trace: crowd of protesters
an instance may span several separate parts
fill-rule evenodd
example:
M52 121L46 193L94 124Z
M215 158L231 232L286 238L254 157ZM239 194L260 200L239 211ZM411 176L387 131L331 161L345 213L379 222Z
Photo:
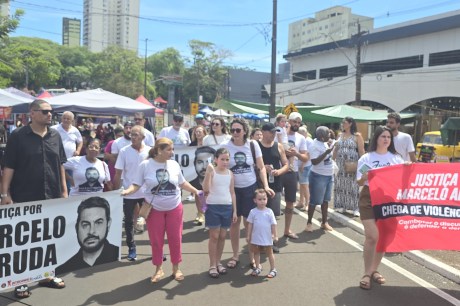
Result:
M297 234L290 229L294 208L309 212L305 232L313 232L312 221L316 205L321 207L321 230L333 231L328 222L329 201L334 197L334 208L341 213L348 211L363 220L366 239L364 251L365 274L359 284L362 289L370 289L370 282L385 283L385 278L376 270L383 254L375 253L375 239L379 236L370 208L366 174L345 171L345 161L361 163L368 159L378 159L382 154L394 164L410 160L414 150L398 130L400 119L398 114L389 114L389 128L378 128L372 140L369 154L364 154L364 141L352 117L344 117L337 140L332 130L325 126L318 126L311 136L299 112L276 116L276 125L268 122L252 130L246 120L235 117L229 124L221 117L211 119L208 130L203 115L195 116L195 126L187 130L183 128L184 118L183 114L174 114L172 125L162 129L156 139L146 126L145 114L135 113L134 121L127 121L121 126L100 123L96 127L89 117L74 127L74 115L68 111L63 114L61 123L49 129L53 112L49 103L36 99L30 106L31 123L14 131L8 139L1 191L1 204L34 201L105 191L125 187L122 192L125 229L128 248L128 260L133 261L137 259L134 229L140 205L150 202L152 209L146 220L139 220L146 223L152 250L152 262L156 269L150 281L156 284L163 276L163 249L166 234L170 251L173 278L181 282L185 276L179 268L182 259L182 232L183 222L182 189L191 193L190 201L195 201L197 206L197 225L205 224L209 231L209 277L216 278L239 265L240 259L240 228L243 221L248 249L252 277L261 274L260 251L264 250L269 259L270 269L267 278L273 278L277 276L274 254L280 252L278 246L277 221L283 213L280 208L282 194L286 203L284 211L285 223L282 236L286 239L298 239ZM189 183L183 175L180 165L172 159L174 150L188 146L197 146L194 163L198 177ZM233 254L225 266L220 262L228 229ZM40 282L44 286L55 288L66 287L62 279L55 277ZM25 285L15 289L17 298L25 298L31 294ZM53 185L52 190L42 189L43 184L34 184L39 179ZM402 145L397 143L397 136L407 145L404 152L397 151ZM37 150L43 141L50 144L45 151ZM39 154L48 157L33 160ZM44 164L37 165L37 160L45 160ZM296 206L298 190L301 198ZM28 171L32 164L35 171Z

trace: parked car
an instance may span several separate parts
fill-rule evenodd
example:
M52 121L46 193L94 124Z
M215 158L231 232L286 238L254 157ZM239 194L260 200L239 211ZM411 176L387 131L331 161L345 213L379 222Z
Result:
M443 143L441 135L441 131L432 131L430 132L426 132L419 143L417 143L416 150L416 157L418 161L424 162L428 162L445 163L457 161L460 159L460 145L443 145Z

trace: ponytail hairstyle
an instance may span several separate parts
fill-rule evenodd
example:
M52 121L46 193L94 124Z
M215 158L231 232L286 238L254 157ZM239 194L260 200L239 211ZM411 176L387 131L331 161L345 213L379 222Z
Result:
M164 150L165 149L169 146L172 146L173 144L172 140L168 138L164 137L160 137L162 138L158 138L153 148L151 148L149 152L148 157L153 159L157 156L159 155L160 150Z

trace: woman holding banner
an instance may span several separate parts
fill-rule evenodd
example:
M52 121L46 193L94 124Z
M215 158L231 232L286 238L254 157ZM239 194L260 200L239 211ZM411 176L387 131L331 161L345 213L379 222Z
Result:
M360 218L364 227L365 240L363 249L364 267L365 272L359 284L360 288L367 290L371 289L371 280L378 284L383 284L387 281L377 270L378 267L385 253L376 251L376 247L379 237L379 233L371 203L371 197L368 184L368 170L386 166L405 163L403 159L396 151L394 146L393 137L390 129L384 126L378 126L375 131L369 147L369 152L365 154L358 160L357 175L357 181L360 186L363 186L359 199L359 204Z
M268 196L272 197L276 194L268 185L266 172L260 147L256 141L248 140L249 132L249 127L247 123L244 119L236 118L231 122L230 131L232 136L230 140L225 141L221 145L230 152L230 162L229 166L234 176L234 181L238 221L231 224L230 233L233 255L227 264L227 267L232 269L236 267L239 262L239 245L241 217L243 215L245 228L247 228L246 218L247 218L251 209L255 207L253 199L253 194L258 187L256 167L259 169L259 174L262 187L267 192ZM250 262L253 263L253 253L249 252Z
M166 232L171 256L172 268L172 277L177 281L182 281L185 277L179 268L179 264L182 260L181 254L182 246L183 212L183 206L181 200L181 189L188 191L197 196L198 190L192 186L185 179L182 173L180 166L175 160L171 160L173 153L173 142L168 138L163 137L158 139L155 143L154 147L149 151L149 158L140 164L137 177L133 180L133 184L123 191L122 195L128 195L137 191L144 185L145 189L144 193L145 201L143 205L147 204L151 204L152 208L146 220L152 252L152 261L156 268L155 272L151 279L152 284L162 280L164 273L162 268L163 258L163 250L165 235Z

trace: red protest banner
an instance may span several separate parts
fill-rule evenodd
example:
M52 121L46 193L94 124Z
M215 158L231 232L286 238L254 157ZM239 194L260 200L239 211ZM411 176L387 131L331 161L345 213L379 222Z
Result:
M419 164L389 166L369 171L369 186L372 204L380 236L376 249L380 252L397 252L428 249L439 250L460 250L460 194L459 183L460 163L432 164Z

